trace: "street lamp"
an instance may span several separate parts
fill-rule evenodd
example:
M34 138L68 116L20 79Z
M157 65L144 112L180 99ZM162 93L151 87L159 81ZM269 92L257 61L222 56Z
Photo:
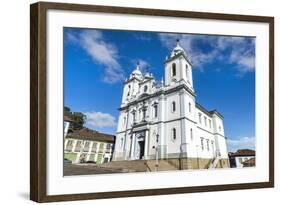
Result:
M197 164L198 170L200 168L199 165L198 151L198 146L200 145L196 145L196 149L197 157Z
M159 134L156 134L156 145L155 149L156 153L155 162L155 171L158 171L159 165L158 157L158 153L159 149L158 148Z
M187 169L189 168L188 165L188 154L187 149L188 143L183 143L180 145L180 149L179 162L179 170L183 170L184 169L183 164L183 159L181 158L186 158L187 168ZM186 156L183 155L186 154Z

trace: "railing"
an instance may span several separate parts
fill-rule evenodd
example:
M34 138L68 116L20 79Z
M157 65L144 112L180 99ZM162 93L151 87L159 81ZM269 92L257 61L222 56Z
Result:
M145 163L144 161L144 165L145 165L148 172L151 172L152 171L149 165L148 164L147 160Z
M209 169L216 168L217 165L220 159L220 156L215 156L217 157L213 158L209 165L208 169L209 167Z

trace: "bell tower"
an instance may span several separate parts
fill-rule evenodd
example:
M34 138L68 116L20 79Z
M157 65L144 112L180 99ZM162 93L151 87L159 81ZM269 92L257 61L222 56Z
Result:
M136 95L139 91L139 83L143 78L143 76L140 70L140 66L138 62L137 65L135 69L131 74L129 79L126 79L125 83L124 81L123 95L122 100L122 105L126 104L130 98Z
M170 56L166 58L165 63L165 86L171 86L177 84L186 84L191 90L195 90L193 88L192 69L192 65L185 51L180 45L179 40L177 40L177 44L176 45L171 52Z

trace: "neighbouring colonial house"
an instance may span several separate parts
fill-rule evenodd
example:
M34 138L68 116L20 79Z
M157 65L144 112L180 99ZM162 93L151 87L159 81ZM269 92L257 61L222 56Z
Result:
M255 158L251 158L243 162L243 167L251 167L255 166Z
M88 128L84 128L74 131L68 132L65 138L64 146L64 158L68 160L72 161L72 163L78 163L90 161L94 162L98 164L106 163L111 161L112 157L113 149L114 151L115 136L98 132L99 131L92 130Z
M235 152L230 152L229 155L230 167L233 168L251 167L255 166L255 150L245 149L240 149Z

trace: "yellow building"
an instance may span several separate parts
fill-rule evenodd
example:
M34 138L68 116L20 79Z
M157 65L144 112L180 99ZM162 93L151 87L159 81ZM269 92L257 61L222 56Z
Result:
M64 159L70 160L73 163L81 163L90 162L98 164L106 163L111 161L114 147L115 140L115 136L98 132L87 128L83 128L83 129L76 131L68 133L65 138L64 145Z

